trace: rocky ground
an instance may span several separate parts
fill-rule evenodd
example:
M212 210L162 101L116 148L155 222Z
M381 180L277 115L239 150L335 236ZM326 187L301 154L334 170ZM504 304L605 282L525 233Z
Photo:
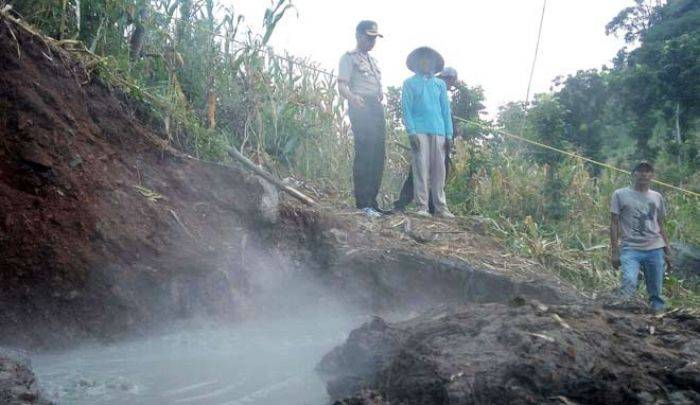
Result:
M26 404L47 405L51 403L42 398L37 381L31 369L31 364L27 357L20 352L4 349L0 349L0 404L11 405L22 405Z
M642 315L645 308L606 309L598 305L547 305L519 298L508 304L477 304L439 307L408 321L390 324L378 317L351 333L345 344L325 356L317 368L328 380L328 391L338 404L571 404L575 403L648 404L670 403L691 405L700 401L700 321L696 315L680 311L661 316Z

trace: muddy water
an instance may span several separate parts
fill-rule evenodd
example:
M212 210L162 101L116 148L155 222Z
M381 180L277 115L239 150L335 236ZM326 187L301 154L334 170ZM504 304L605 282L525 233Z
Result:
M60 404L296 404L320 405L328 402L325 386L313 370L323 355L346 338L349 331L363 322L365 318L336 312L317 311L310 313L266 321L249 322L223 328L210 325L169 332L156 337L105 346L84 348L74 351L34 356L32 361L41 386L49 398Z

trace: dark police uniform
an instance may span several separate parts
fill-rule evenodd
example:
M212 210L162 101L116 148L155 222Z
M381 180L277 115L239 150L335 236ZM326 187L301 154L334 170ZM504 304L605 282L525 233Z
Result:
M354 191L357 208L378 208L377 197L380 187L384 169L385 158L386 125L384 108L382 104L381 72L375 59L366 52L355 50L344 54L340 61L338 80L347 84L351 92L363 98L365 104L364 108L349 107L349 116L354 137L354 152L353 175Z

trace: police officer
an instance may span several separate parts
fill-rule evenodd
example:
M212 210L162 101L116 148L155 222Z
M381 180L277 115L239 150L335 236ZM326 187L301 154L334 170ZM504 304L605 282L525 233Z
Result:
M345 53L340 59L338 78L339 94L349 101L349 114L354 140L353 184L357 208L363 210L368 217L377 217L381 215L377 200L384 168L385 158L386 123L382 102L381 72L375 59L368 53L374 48L377 37L382 37L374 21L364 20L356 26L356 49Z

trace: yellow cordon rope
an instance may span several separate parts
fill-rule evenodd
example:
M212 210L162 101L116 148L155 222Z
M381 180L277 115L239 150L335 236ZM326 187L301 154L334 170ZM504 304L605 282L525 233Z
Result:
M590 158L560 149L517 135L513 134L507 132L476 121L468 120L458 116L453 116L454 119L461 122L475 125L488 130L533 145L546 149L574 158L614 171L629 175L631 174L631 172L606 163L597 161ZM652 180L653 183L685 193L696 197L700 197L700 193L689 190L664 182L657 180Z

